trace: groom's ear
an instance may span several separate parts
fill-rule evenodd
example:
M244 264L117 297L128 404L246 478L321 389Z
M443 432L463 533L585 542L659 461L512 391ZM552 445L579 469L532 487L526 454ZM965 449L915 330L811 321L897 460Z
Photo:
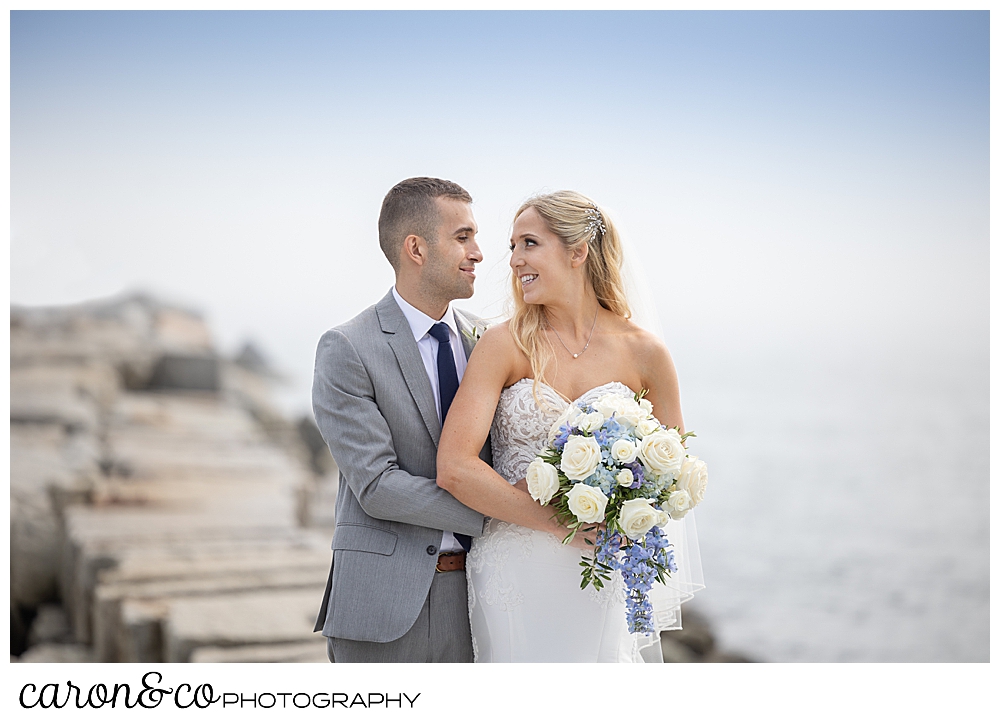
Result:
M401 252L402 256L418 266L422 266L427 260L427 244L424 238L410 233L403 241Z

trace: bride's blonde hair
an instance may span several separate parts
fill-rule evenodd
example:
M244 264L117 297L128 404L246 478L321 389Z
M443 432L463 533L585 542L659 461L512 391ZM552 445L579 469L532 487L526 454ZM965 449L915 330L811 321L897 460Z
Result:
M558 191L553 193L537 195L524 202L515 215L514 220L527 210L532 207L544 221L548 229L558 237L568 251L572 252L584 244L588 245L588 254L585 264L585 271L601 306L626 320L631 316L621 272L622 260L622 245L617 231L610 219L594 202L581 194L571 191ZM512 299L509 330L517 346L530 362L534 381L533 394L538 401L538 384L545 381L545 370L554 358L554 349L544 333L546 325L543 305L525 303L520 280L512 272L511 277Z

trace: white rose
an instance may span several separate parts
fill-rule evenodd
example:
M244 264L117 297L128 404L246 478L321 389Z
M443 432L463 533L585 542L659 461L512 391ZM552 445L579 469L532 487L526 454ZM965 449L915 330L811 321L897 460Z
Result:
M616 394L610 394L604 396L594 403L594 408L603 414L607 418L614 416L617 422L627 426L634 427L642 418L646 416L641 407L631 398Z
M611 456L613 460L621 464L630 464L636 459L637 453L637 446L632 442L626 439L620 439L611 446Z
M612 394L608 394L598 399L593 405L595 409L603 414L607 418L612 416L621 409L621 403L623 399L620 395Z
M635 478L631 469L622 469L616 476L617 484L622 487L631 487Z
M647 399L643 398L638 403L640 407L643 411L647 417L652 417L652 410L653 406L651 402Z
M672 479L676 479L686 454L679 435L675 429L657 431L643 437L639 447L638 454L643 463L655 474L667 476Z
M634 427L638 425L640 421L646 418L646 414L642 407L632 399L625 399L618 418L615 419L624 420L629 426Z
M693 505L692 499L686 490L678 489L671 493L664 506L672 519L681 519L690 510Z
M567 500L569 509L577 518L580 522L591 523L603 521L608 498L598 489L582 483L577 483L567 494Z
M576 424L580 429L582 431L592 433L601 427L605 420L604 415L596 411L592 413L582 415Z
M640 438L652 434L661 429L660 425L654 417L640 420L636 427L636 433Z
M593 474L601 460L601 450L599 445L593 437L585 437L577 435L570 435L564 447L560 467L570 480L582 480Z
M619 524L627 537L633 540L641 539L653 527L661 523L661 512L652 506L652 500L645 498L637 498L625 501L622 505L619 520Z
M565 424L575 427L577 422L583 413L576 405L570 405L557 419L550 429L548 440L550 445L558 435L561 427Z
M705 462L694 456L688 456L684 461L676 482L678 490L685 490L690 496L692 501L691 506L699 504L703 501L707 483L707 466Z
M526 480L530 496L544 506L547 505L559 488L559 479L556 467L546 462L537 456L529 465L526 474Z

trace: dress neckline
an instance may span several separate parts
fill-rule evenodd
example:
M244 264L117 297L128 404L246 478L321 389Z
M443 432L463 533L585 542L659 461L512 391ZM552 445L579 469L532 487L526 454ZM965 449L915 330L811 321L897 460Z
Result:
M634 395L635 393L629 386L619 381L613 381L602 384L589 389L574 399L567 402L565 397L552 386L540 380L539 385L545 387L555 394L559 400L563 402L568 406L574 404L596 390L616 385L623 387ZM525 377L507 387L504 391L511 389L524 382L534 383L534 378Z

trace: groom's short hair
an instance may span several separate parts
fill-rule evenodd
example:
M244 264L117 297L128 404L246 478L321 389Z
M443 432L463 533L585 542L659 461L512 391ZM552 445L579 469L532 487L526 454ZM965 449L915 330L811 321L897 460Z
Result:
M404 239L411 234L423 237L431 244L436 243L436 233L439 217L435 203L436 198L445 197L471 203L472 199L469 193L459 185L448 180L426 177L414 177L400 182L389 191L383 200L378 225L380 247L394 269L398 271L400 252Z

